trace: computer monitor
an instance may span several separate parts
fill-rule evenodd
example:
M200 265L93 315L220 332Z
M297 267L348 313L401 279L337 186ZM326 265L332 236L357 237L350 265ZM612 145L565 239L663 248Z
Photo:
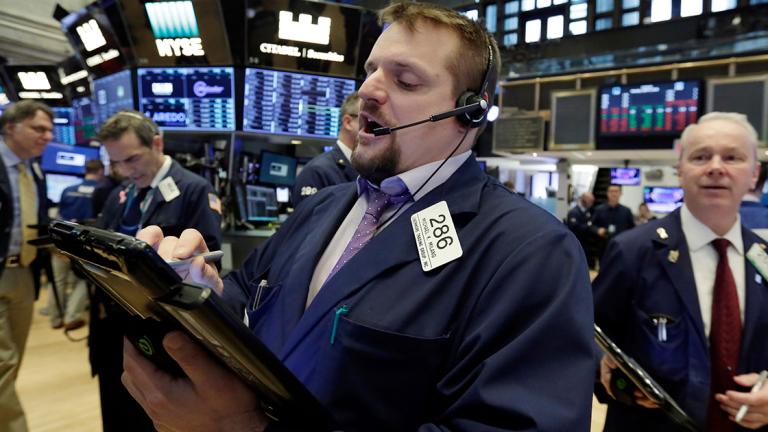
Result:
M54 125L53 138L52 142L70 145L74 145L76 142L74 108L55 107L51 109L54 111L54 117L53 121Z
M644 187L644 200L651 211L655 213L670 213L682 205L684 197L684 192L682 188L678 187L659 187Z
M72 100L72 106L74 113L74 120L75 142L78 144L84 144L88 143L95 138L97 131L97 127L94 110L95 108L95 101L90 97L77 98Z
M139 110L158 124L161 129L195 131L231 131L235 129L234 100L234 69L230 67L206 67L202 68L140 68L137 72L138 78Z
M45 172L73 174L84 175L86 162L92 159L100 159L99 149L92 147L73 146L69 145L54 143L49 143L43 152L41 166Z
M80 184L83 180L81 176L72 175L45 173L46 183L46 194L49 200L57 204L59 203L63 192L67 187Z
M276 199L278 203L289 203L290 201L290 188L288 187L276 187Z
M117 112L123 110L134 109L133 88L130 69L121 72L93 80L93 88L94 110L96 125L99 126L105 122L111 116Z
M641 181L639 168L611 168L610 174L611 176L611 185L640 185Z
M254 185L246 185L246 217L247 221L274 221L278 220L278 203L276 197L276 192L274 188Z
M267 151L262 151L259 167L259 182L268 184L292 186L295 181L297 160L293 157Z

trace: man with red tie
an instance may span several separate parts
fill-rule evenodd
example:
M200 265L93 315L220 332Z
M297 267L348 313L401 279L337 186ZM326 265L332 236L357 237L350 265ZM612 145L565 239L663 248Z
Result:
M768 422L768 387L750 395L750 388L756 381L760 371L768 368L768 289L765 242L742 225L738 210L742 198L756 182L759 170L756 154L758 137L744 115L733 113L710 113L700 118L697 124L688 126L681 136L678 175L685 194L685 204L671 215L622 234L610 242L601 263L602 271L593 283L595 302L595 321L613 340L652 375L703 430L722 432L763 428ZM609 402L605 431L680 431L650 400L635 392L632 406L604 397ZM611 396L610 378L616 365L604 356L600 363L601 382ZM742 405L748 405L748 412L737 425L734 418Z

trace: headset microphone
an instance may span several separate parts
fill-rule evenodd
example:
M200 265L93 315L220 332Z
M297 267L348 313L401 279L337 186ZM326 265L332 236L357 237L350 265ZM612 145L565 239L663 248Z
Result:
M487 110L488 102L480 98L478 101L452 110L430 116L426 119L403 125L390 128L391 127L383 127L375 128L372 132L374 136L380 136L387 135L394 131L411 127L429 122L435 122L470 112L481 110L483 111Z

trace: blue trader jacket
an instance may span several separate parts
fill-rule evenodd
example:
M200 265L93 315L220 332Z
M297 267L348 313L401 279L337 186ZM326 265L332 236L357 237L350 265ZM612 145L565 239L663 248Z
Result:
M295 207L304 199L316 193L321 189L330 186L353 181L357 178L358 174L347 159L337 143L332 150L321 154L313 158L302 170L298 176L295 183L291 198L292 205Z
M354 183L325 188L298 208L277 233L250 255L242 268L225 277L224 297L241 317L246 311L251 329L332 413L343 431L589 431L594 363L591 298L586 264L579 243L561 222L508 190L481 171L474 157L470 157L447 181L421 198L378 234L325 284L305 311L308 287L320 256L357 199ZM463 252L460 258L426 273L422 269L411 225L411 215L443 200L447 201ZM253 308L258 285L263 285L259 304Z
M699 425L704 425L709 397L710 367L708 343L704 330L688 247L682 230L679 209L662 219L652 221L620 235L610 242L601 263L601 272L594 281L595 321L613 340L651 374ZM768 367L768 287L753 265L746 260L746 306L738 373L758 372ZM610 400L605 430L621 432L648 431L660 432L677 430L661 411L623 405ZM745 254L754 243L766 244L747 228L742 227ZM657 324L661 317L666 318L666 340L660 342Z
M62 219L72 221L82 221L88 219L92 219L94 216L93 212L92 197L98 182L95 180L84 180L81 184L70 186L63 190L59 204L59 215Z

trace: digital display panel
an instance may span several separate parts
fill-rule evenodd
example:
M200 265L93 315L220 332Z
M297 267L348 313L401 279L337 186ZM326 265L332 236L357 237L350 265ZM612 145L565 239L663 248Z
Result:
M39 100L44 102L50 106L66 106L66 102L64 94L64 89L60 81L56 66L52 65L43 65L21 66L13 65L15 66L4 66L11 85L20 100L27 99Z
M670 82L604 87L600 92L600 112L599 131L602 136L628 136L673 135L681 133L684 128L697 120L700 100L700 81L676 81Z
M139 110L158 124L163 129L221 131L230 131L235 129L234 107L234 68L164 68L162 69L138 69Z
M54 123L53 138L53 142L62 144L73 145L76 143L75 131L74 110L73 108L53 108L54 114L53 125Z
M93 86L94 90L93 94L94 104L93 110L97 127L104 123L107 119L115 113L121 110L134 109L133 90L130 70L126 70L121 72L93 80Z
M132 44L137 64L141 66L227 65L233 62L219 0L174 0L170 1L156 0L144 1L121 1L122 12Z
M289 0L249 0L247 4L246 36L247 64L255 66L323 73L351 77L356 76L361 28L361 8L313 1Z
M678 187L644 187L644 199L650 211L657 213L670 213L679 207L683 204L684 192L682 188Z
M54 143L49 143L43 151L41 165L42 169L47 172L78 174L85 174L85 166L87 161L93 159L100 159L100 153L98 148L76 146Z
M75 142L78 144L88 143L95 138L97 130L94 107L95 103L91 97L72 99L72 107L74 114L74 122Z
M88 71L97 77L115 73L123 69L127 63L113 30L106 15L95 3L68 15L61 20L61 27L75 51L80 56Z
M337 138L340 123L340 111L344 98L355 90L355 81L351 79L334 78L321 76L261 69L249 68L245 71L243 118L243 131L323 138Z
M611 168L610 174L611 176L611 185L640 185L641 181L639 168Z
M278 203L276 197L276 192L274 188L261 186L249 185L245 185L246 193L246 219L249 221L274 221L278 220Z
M259 181L263 183L285 185L294 185L297 165L297 160L293 157L270 152L266 151L262 151L259 167Z
M55 174L48 173L45 174L46 182L46 192L48 199L57 204L60 202L63 191L68 187L82 183L83 179L82 177L73 175Z

